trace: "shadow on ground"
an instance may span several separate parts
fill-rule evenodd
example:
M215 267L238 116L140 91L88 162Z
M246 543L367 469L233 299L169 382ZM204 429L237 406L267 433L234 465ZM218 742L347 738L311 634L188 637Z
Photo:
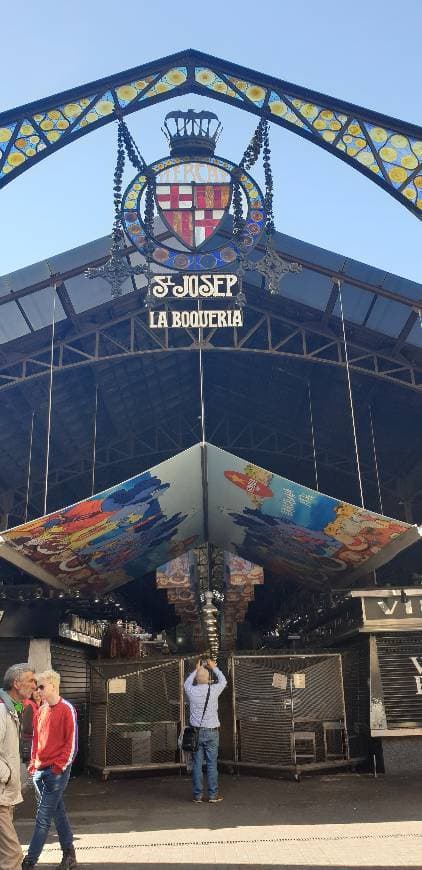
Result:
M300 829L320 825L336 825L422 821L422 808L419 778L374 778L367 775L348 774L317 777L296 782L252 777L221 776L220 784L225 800L220 805L192 804L191 799L190 780L186 777L163 777L144 779L112 779L103 783L95 777L79 777L72 780L66 793L66 805L77 829L87 834L90 827L92 833L161 832L184 829L206 828L213 831L224 828L282 825L294 826L295 835L300 835ZM26 831L34 812L34 799L30 790L25 794L25 803L16 810L16 821Z

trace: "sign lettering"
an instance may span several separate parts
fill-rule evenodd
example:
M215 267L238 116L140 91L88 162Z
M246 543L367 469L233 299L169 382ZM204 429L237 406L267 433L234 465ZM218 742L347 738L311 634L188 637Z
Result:
M158 299L162 299L170 295L177 299L186 297L195 298L201 297L206 298L225 298L233 296L232 289L237 289L238 279L236 275L232 274L201 274L183 275L174 280L171 274L164 275L155 275L151 290L153 296Z
M382 600L377 602L378 606L380 607L384 614L389 616L393 614L398 605L398 601L395 601L391 607L388 607L386 603Z
M174 328L202 328L241 327L243 324L243 316L242 311L235 309L226 309L226 310L174 311L149 311L149 327L153 329Z
M386 621L390 620L395 621L399 620L404 621L408 619L415 619L422 620L422 596L408 596L406 601L404 602L398 597L389 596L384 599L365 598L365 605L366 621Z
M234 274L195 274L181 275L174 278L171 274L155 275L151 290L152 295L158 300L163 300L170 297L175 300L184 299L232 299L238 291L238 277ZM163 311L149 310L149 328L154 329L181 328L209 329L218 328L234 328L243 326L243 312L237 308L229 308L222 310L214 310L200 309L188 311L167 310Z

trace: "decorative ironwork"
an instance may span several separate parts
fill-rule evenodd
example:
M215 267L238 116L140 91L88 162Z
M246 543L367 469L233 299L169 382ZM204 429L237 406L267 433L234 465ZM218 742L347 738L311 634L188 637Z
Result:
M272 235L267 238L266 248L264 255L260 260L252 262L248 261L244 263L245 270L249 269L253 269L259 273L264 277L266 289L273 295L279 294L280 290L279 286L280 282L289 272L296 273L302 271L302 266L296 262L288 262L281 257L275 249Z
M123 284L131 277L142 274L146 275L148 291L151 277L151 266L150 262L151 242L145 245L146 263L141 265L132 266L125 262L124 238L121 223L122 191L122 182L125 163L125 151L134 167L140 172L146 170L146 164L124 121L120 119L118 127L117 156L113 187L114 217L112 233L112 241L109 260L100 267L88 269L85 274L90 280L98 277L102 278L110 284L112 297L117 298L123 293ZM154 205L153 178L148 174L146 192L145 215L144 221L149 230L153 229L154 219Z
M256 271L263 276L266 289L272 294L278 294L280 281L288 272L300 272L302 267L298 263L285 261L276 251L273 240L275 229L273 209L273 180L271 164L271 152L269 138L269 125L267 119L261 119L245 152L239 164L232 173L234 192L233 197L234 211L233 226L235 239L241 239L244 225L242 213L242 201L239 180L242 169L249 169L256 163L262 151L265 182L264 209L265 213L265 230L266 240L264 257L257 261L248 259L245 251L240 248L238 252L239 264L238 270L241 286L237 299L240 308L246 303L246 297L242 288L242 280L246 271Z
M418 217L422 217L422 129L418 126L389 117L231 63L194 50L188 50L74 89L0 114L0 186L4 185L39 161L72 141L115 119L160 101L191 92L219 99L234 106L259 115L311 141L347 163L380 186Z
M110 256L106 263L100 267L88 269L85 274L90 279L98 277L102 278L110 284L111 292L111 297L116 298L122 294L122 288L125 281L135 275L146 275L148 284L151 276L150 264L148 263L133 266L129 265L125 259L126 254L123 236L114 226L112 236L112 244L110 250Z
M235 165L229 160L211 156L206 158L185 156L174 156L156 161L135 177L123 195L122 221L125 232L135 247L144 255L147 251L154 262L165 268L186 273L195 272L208 272L230 268L239 257L239 248L248 252L259 240L265 227L264 197L254 179L244 170L240 170L239 181L247 203L247 213L240 240L231 239L222 241L213 248L204 245L218 228L229 206L229 194L228 190ZM161 217L174 234L183 242L185 250L173 247L166 242L156 240L151 226L141 214L141 207L147 184L156 187L156 195ZM204 182L180 181L169 181L170 175L180 170L180 178L196 178L199 169L206 175ZM210 208L204 208L206 197L210 197ZM212 180L216 173L221 180L217 183ZM204 230L202 224L208 224Z

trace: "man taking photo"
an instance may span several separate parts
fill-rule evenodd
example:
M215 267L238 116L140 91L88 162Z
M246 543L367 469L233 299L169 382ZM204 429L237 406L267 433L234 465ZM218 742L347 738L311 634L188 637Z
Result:
M35 866L44 846L53 819L55 824L63 854L60 866L63 870L73 870L77 865L73 842L73 837L63 800L63 796L69 781L72 763L77 752L77 726L76 711L70 703L61 698L59 693L60 675L53 671L47 671L36 676L42 702L35 720L31 759L28 769L33 778L37 804L35 827L22 868L27 869Z
M203 763L205 759L208 790L208 802L213 803L219 802L223 799L218 792L218 770L217 766L219 742L219 734L218 699L227 684L227 680L214 661L210 659L205 666L198 660L195 670L187 677L184 686L190 708L190 725L199 729L199 735L198 748L193 754L192 782L193 786L193 801L200 804L203 800Z
M0 866L6 870L20 870L22 862L22 852L13 823L13 812L16 805L22 802L20 771L20 725L19 714L22 708L23 701L29 698L35 686L34 674L28 663L12 665L5 673L3 683L4 689L0 691Z

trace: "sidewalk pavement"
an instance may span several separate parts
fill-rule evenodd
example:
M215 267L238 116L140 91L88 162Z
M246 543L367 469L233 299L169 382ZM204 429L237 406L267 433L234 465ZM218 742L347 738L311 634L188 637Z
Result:
M114 779L104 783L93 777L80 777L72 780L68 789L66 802L75 833L75 842L80 869L100 867L110 870L127 870L145 865L152 870L184 869L197 870L248 868L295 870L350 870L398 868L422 868L422 799L420 778L374 778L367 775L340 774L303 779L301 783L243 776L221 776L221 789L225 801L216 805L191 803L190 781L184 776ZM27 844L31 833L34 808L33 795L27 793L24 804L16 812L16 823L21 842ZM55 833L50 837L40 862L40 867L57 867L62 857Z

